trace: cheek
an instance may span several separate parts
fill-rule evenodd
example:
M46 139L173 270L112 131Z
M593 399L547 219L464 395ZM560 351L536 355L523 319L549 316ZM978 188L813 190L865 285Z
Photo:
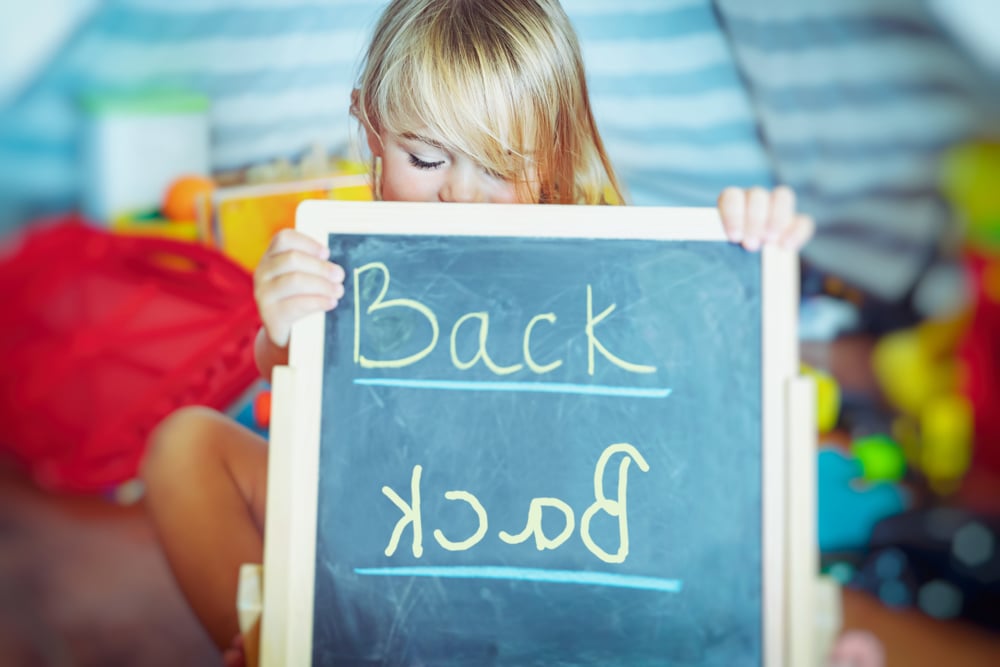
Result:
M382 199L386 201L418 201L423 200L425 187L419 174L413 173L413 169L406 158L402 160L397 156L387 156L383 159L382 170Z
M529 204L538 203L540 194L540 189L537 183L532 181L526 184L517 185L513 183L505 183L503 193L502 203L512 203Z
M525 188L510 181L499 180L488 176L481 176L480 187L487 195L487 201L491 203L515 204L522 203L537 203L537 197L534 192L534 188Z

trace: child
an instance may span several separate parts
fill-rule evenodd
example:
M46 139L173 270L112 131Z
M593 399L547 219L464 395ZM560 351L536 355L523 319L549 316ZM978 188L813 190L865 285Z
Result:
M377 199L408 201L608 204L623 201L622 193L604 149L591 112L579 49L573 29L557 0L393 0L377 24L350 110L360 122L373 158L372 178ZM144 467L148 508L169 562L194 611L219 647L226 647L238 632L234 605L239 564L261 561L266 489L266 444L261 438L221 415L202 408L186 408L169 417L155 431ZM309 313L333 309L344 293L344 269L328 261L328 249L295 231L284 230L275 237L255 272L255 294L263 324L256 341L256 360L262 376L269 379L272 367L286 362L291 325ZM812 234L812 220L795 212L793 192L783 186L773 191L727 189L717 201L729 238L753 251L768 241L797 250Z

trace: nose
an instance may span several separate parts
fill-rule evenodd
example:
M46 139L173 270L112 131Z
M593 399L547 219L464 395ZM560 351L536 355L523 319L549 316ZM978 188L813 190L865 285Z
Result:
M455 164L449 171L447 179L439 192L439 200L443 202L480 202L484 201L482 190L477 169L474 165L466 164Z

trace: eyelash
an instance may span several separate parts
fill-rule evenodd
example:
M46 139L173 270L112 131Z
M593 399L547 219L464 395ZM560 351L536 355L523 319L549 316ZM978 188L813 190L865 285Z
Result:
M409 154L408 156L410 164L419 169L426 170L435 169L445 163L443 161L427 162L419 158L413 154ZM483 170L488 176L500 180L510 180L505 175L493 170L484 167Z
M429 170L434 169L442 165L445 161L427 162L422 160L412 154L409 154L409 162L415 167L420 169Z

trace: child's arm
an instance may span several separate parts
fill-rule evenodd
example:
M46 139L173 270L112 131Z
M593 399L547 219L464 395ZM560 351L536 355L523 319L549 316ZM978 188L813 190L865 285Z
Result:
M291 229L285 229L275 235L254 273L255 297L263 325L255 342L255 360L262 377L269 380L273 366L287 363L288 355L287 349L292 325L307 314L334 309L344 293L344 269L328 261L329 249L311 238Z
M811 217L797 212L794 192L788 186L780 186L771 191L757 187L746 190L734 187L726 188L719 197L718 206L726 232L731 241L742 244L747 250L757 251L766 243L774 243L790 250L800 250L814 234L815 225Z

